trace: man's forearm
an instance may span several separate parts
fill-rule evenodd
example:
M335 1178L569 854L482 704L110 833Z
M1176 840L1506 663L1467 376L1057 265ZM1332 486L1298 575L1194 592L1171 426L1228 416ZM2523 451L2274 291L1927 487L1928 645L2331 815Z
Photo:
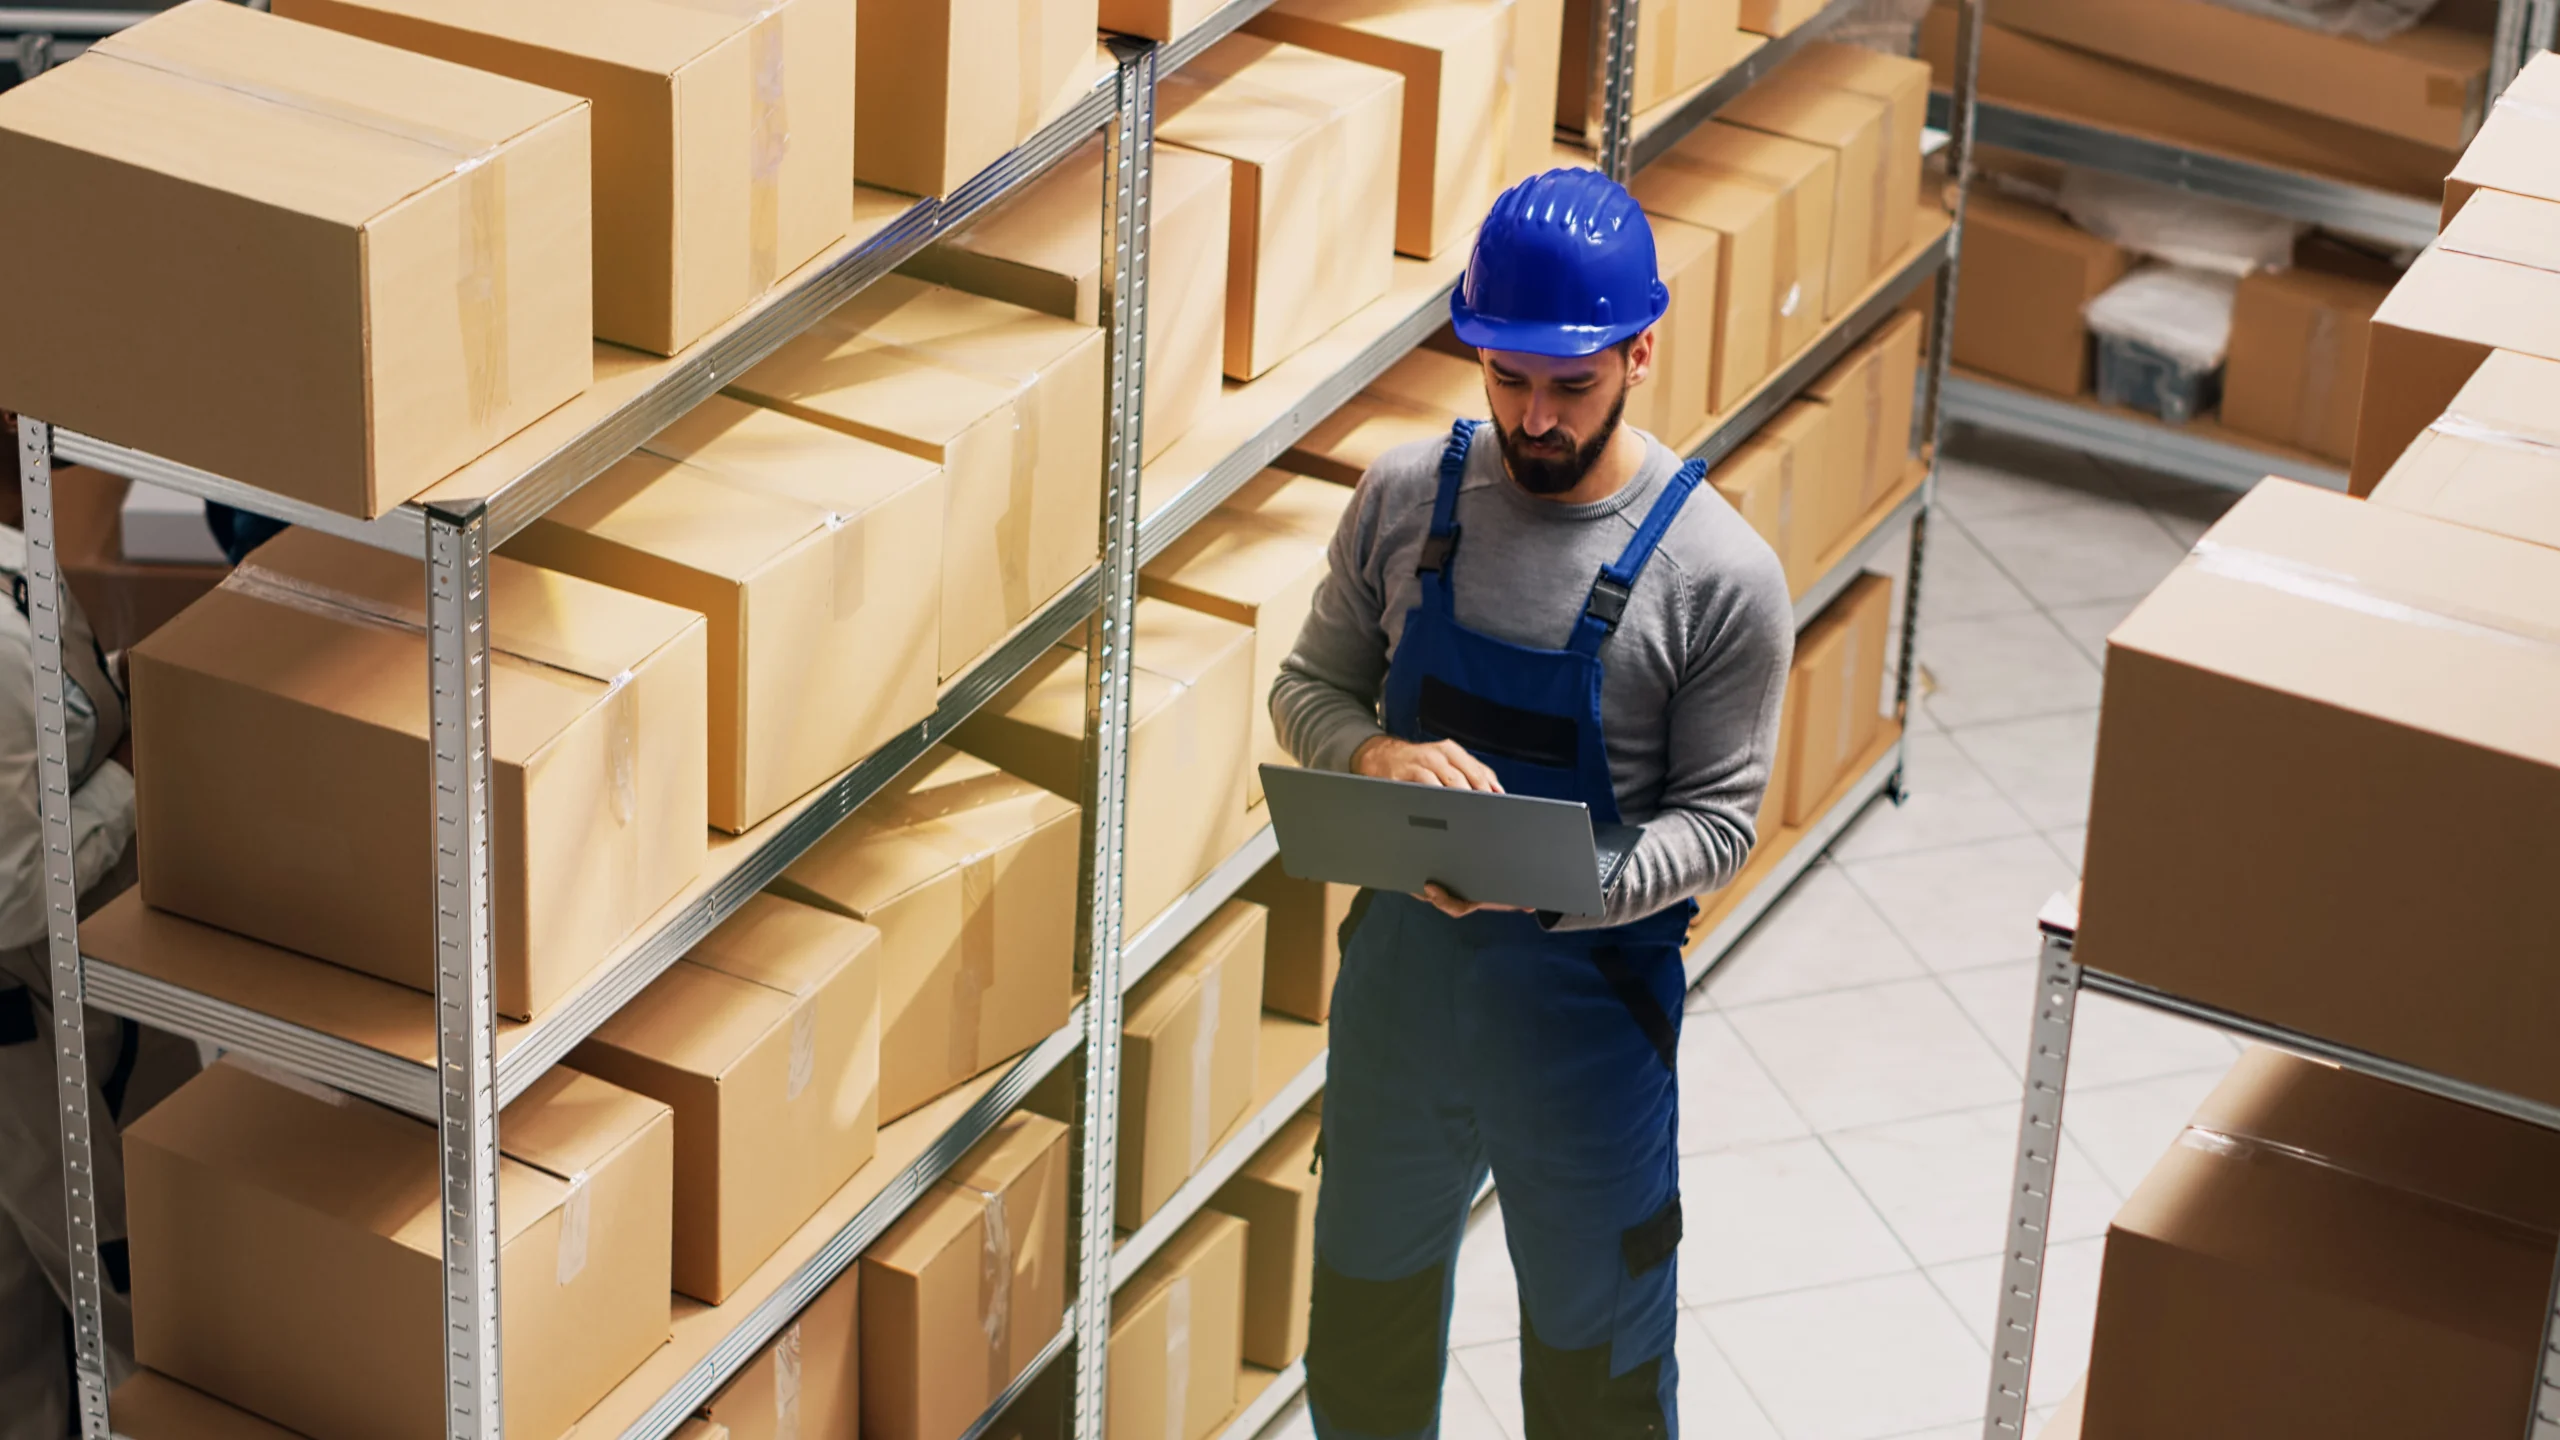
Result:
M1275 729L1285 749L1303 765L1312 769L1349 772L1359 746L1384 733L1372 705L1340 687L1284 664L1268 698Z
M1756 843L1749 819L1712 812L1664 811L1642 826L1643 837L1628 857L1606 897L1606 911L1599 917L1567 917L1553 926L1560 931L1612 927L1642 919L1684 899L1721 889L1738 875Z

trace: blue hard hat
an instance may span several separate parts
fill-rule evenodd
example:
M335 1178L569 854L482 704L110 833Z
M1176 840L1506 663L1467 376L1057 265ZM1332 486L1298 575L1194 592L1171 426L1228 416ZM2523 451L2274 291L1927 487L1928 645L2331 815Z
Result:
M1639 204L1623 187L1596 170L1554 169L1521 182L1498 196L1477 235L1465 274L1450 303L1457 338L1472 347L1563 357L1587 356L1646 331L1668 310L1669 292L1659 275L1654 237Z

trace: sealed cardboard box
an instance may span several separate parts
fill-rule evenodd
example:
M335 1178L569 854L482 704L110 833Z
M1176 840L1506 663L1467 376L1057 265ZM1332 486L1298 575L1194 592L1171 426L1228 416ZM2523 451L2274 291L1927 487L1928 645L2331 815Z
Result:
M1188 432L1220 393L1231 204L1229 161L1168 145L1155 148L1150 192L1144 429L1145 458L1152 459ZM905 265L906 272L920 278L1089 325L1100 325L1105 276L1103 143L1098 136L1040 179L1000 201L954 236L938 241Z
M1834 408L1853 437L1845 442L1858 482L1855 517L1862 517L1899 483L1909 465L1923 318L1904 310L1882 326L1806 391L1809 397Z
M1796 450L1783 440L1761 432L1748 439L1709 473L1708 481L1776 553L1786 573L1791 594L1799 596L1811 585L1822 546L1805 544L1797 517L1796 490Z
M2560 647L2548 643L2560 604L2560 551L2271 479L2246 496L2110 637L2077 952L2083 964L2241 1014L2544 1103L2560 1100L2560 1065L2530 1019L2560 1003L2548 958L2554 929L2547 840L2560 789ZM2426 835L2421 846L2375 847L2384 833ZM2411 956L2459 957L2413 969Z
M1222 7L1223 0L1100 0L1098 20L1102 29L1161 41L1179 38L1201 24Z
M1781 209L1777 194L1723 173L1686 164L1676 150L1639 172L1630 189L1647 212L1716 231L1721 238L1717 253L1717 311L1710 388L1710 410L1717 415L1732 412L1773 370L1778 352L1777 308Z
M1250 758L1254 638L1249 628L1161 600L1140 600L1134 630L1122 912L1133 935L1240 846L1246 834L1246 775ZM1066 796L1081 790L1086 660L1079 645L1070 643L1046 654L962 725L953 743L1014 774Z
M2473 192L2486 188L2544 199L2560 199L2560 60L2538 51L2515 77L2445 178L2439 228L2449 224Z
M1960 367L2050 393L2072 397L2087 391L2090 377L2090 342L2082 308L2130 270L2130 255L2119 247L2077 228L2058 213L1979 189L1968 197L1952 358Z
M1399 253L1419 258L1433 257L1473 232L1502 186L1512 129L1510 75L1514 62L1514 0L1283 0L1245 25L1246 32L1394 72L1404 77L1395 244Z
M1761 436L1788 449L1784 463L1791 471L1780 488L1784 501L1792 506L1791 552L1808 585L1819 576L1823 557L1852 529L1863 512L1859 500L1862 485L1863 439L1856 422L1862 415L1812 401L1795 402L1763 428Z
M2435 146L2458 149L2470 138L2483 115L2492 46L2489 35L2424 22L2386 40L2370 41L2202 0L1996 0L1989 16L2004 27L2351 124Z
M857 0L854 175L865 184L920 195L947 195L1033 135L1047 120L1076 102L1094 79L1097 0Z
M1247 1223L1243 1357L1249 1363L1273 1370L1284 1369L1305 1353L1314 1266L1314 1218L1317 1186L1316 1159L1321 1124L1314 1114L1302 1114L1290 1120L1209 1203L1214 1210L1240 1218Z
M2220 420L2230 429L2346 463L2353 455L2358 401L2369 344L2371 318L2391 290L2387 267L2375 266L2381 273L2346 273L2342 269L2299 263L2286 271L2253 273L2239 281L2224 377Z
M228 1060L206 1070L127 1129L124 1136L136 1360L162 1373L318 1440L444 1435L443 1203L433 1126L309 1082L269 1079ZM555 1438L667 1340L672 1121L666 1107L570 1069L551 1069L499 1116L497 1275L505 1303L501 1358L510 1434Z
M1506 186L1552 167L1555 150L1555 115L1566 0L1514 0L1514 59L1506 86L1511 96L1511 136L1507 143L1503 182Z
M1633 108L1643 112L1666 102L1720 74L1740 52L1738 27L1744 0L1659 0L1650 7L1638 7ZM1576 134L1584 132L1592 105L1591 80L1597 74L1590 47L1595 22L1589 0L1565 0L1555 125Z
M110 1410L116 1432L132 1440L304 1440L282 1429L148 1369L138 1369L111 1394ZM700 1440L687 1434L683 1440Z
M704 1407L702 1423L720 1427L731 1440L798 1440L855 1435L859 1421L858 1307L860 1267L856 1266L838 1277ZM680 1431L678 1440L705 1440Z
M722 395L715 394L516 535L502 553L550 569L699 611L708 624L710 823L732 833L750 829L931 714L935 703L946 495L942 470L932 462Z
M1064 1023L1069 1007L1077 878L1078 806L973 756L938 747L793 864L773 886L777 894L864 921L879 929L882 1020L880 1119L891 1121L1043 1039Z
M1067 1242L1067 1127L1044 1117L1020 1111L1003 1121L863 1254L861 1265L861 1434L868 1440L950 1440L964 1433L1045 1347L1063 1320L1071 1255Z
M2373 503L2411 511L2560 549L2560 425L2554 425L2553 396L2560 393L2560 363L2502 351L2493 353L2461 390L2449 412L2416 439L2371 493Z
M758 894L607 1021L569 1057L578 1068L670 1106L677 1128L673 1288L708 1304L720 1304L874 1154L877 1139L880 1056L880 933L869 925L768 894Z
M532 8L500 0L282 0L276 14L584 98L592 104L595 336L665 356L679 351L759 298L774 282L844 235L852 215L854 0L759 0L754 6L667 6L640 0L571 0Z
M1767 192L1775 200L1774 270L1769 297L1772 368L1814 342L1832 308L1829 283L1839 164L1835 154L1825 147L1713 120L1691 132L1667 157L1680 166L1729 179Z
M1490 414L1481 363L1425 347L1410 352L1367 388L1314 426L1281 460L1290 470L1353 487L1381 456L1399 444L1436 439L1445 441L1456 419L1486 419Z
M1785 824L1800 827L1815 818L1828 795L1873 744L1879 728L1884 655L1891 610L1892 582L1884 576L1862 575L1804 631L1799 641L1789 700L1799 701L1795 727L1786 745L1793 767L1788 780Z
M1198 1169L1217 1140L1242 1116L1254 1094L1268 916L1259 905L1230 900L1132 989L1125 1000L1120 1139L1117 1175L1116 1224L1133 1231L1153 1216Z
M1230 35L1159 85L1157 140L1227 158L1233 165L1224 370L1232 380L1254 379L1387 291L1394 259L1405 80L1397 73L1251 35Z
M424 599L416 560L300 528L271 540L228 580L130 653L142 891L150 904L422 990L435 987L432 795ZM496 556L487 561L488 739L494 798L490 837L497 1010L518 1019L544 1011L695 875L706 856L705 634L699 614Z
M63 578L87 616L100 644L109 651L129 649L213 588L230 572L227 564L177 565L129 562L121 557L119 508L128 483L124 478L74 465L58 465L52 470L55 537Z
M2543 1128L2317 1062L2255 1048L2224 1079L2119 1213L2107 1238L2081 1432L2090 1440L2123 1440L2169 1434L2217 1440L2284 1434L2375 1440L2423 1434L2453 1440L2503 1440L2527 1425L2555 1248L2560 1248L2560 1138Z
M1342 932L1359 892L1355 887L1299 880L1288 875L1275 859L1238 891L1240 897L1266 908L1267 920L1263 1005L1270 1010L1319 1023L1326 1019L1340 961Z
M1830 149L1834 158L1833 224L1826 276L1826 318L1850 306L1871 281L1899 252L1899 245L1888 249L1886 213L1899 210L1907 228L1914 202L1911 193L1891 191L1893 170L1884 163L1893 113L1887 102L1783 69L1735 98L1718 116L1734 124Z
M22 297L0 349L0 405L342 513L371 517L397 506L584 389L592 378L588 104L571 96L210 0L181 6L93 44L82 58L0 95L0 166L29 192L81 197L46 225L13 227L0 241L6 273L46 277Z
M1778 36L1787 34L1821 13L1824 0L1742 0L1740 22L1743 29L1762 35Z
M1275 470L1263 472L1233 499L1187 531L1141 572L1141 594L1253 628L1252 667L1248 696L1250 746L1245 767L1245 804L1250 811L1264 802L1259 765L1295 763L1278 741L1267 701L1282 663L1295 646L1316 590L1328 572L1328 546L1353 493L1339 485Z
M1912 244L1923 157L1922 146L1930 83L1930 66L1924 61L1818 40L1807 44L1772 77L1787 86L1821 85L1869 98L1885 106L1881 192L1884 198L1877 211L1878 270L1891 266Z
M1106 1432L1114 1436L1164 1437L1168 1440L1204 1440L1233 1409L1241 1356L1247 1225L1233 1216L1210 1211L1193 1219L1114 1296L1109 1362Z
M1625 420L1676 448L1703 428L1708 418L1716 339L1718 264L1723 241L1718 232L1665 217L1648 217L1656 243L1658 268L1670 293L1669 307L1656 325L1651 376L1628 397Z
M1094 564L1097 554L1106 353L1099 329L897 275L878 281L742 377L730 394L934 462L943 468L946 502L938 674L948 682Z

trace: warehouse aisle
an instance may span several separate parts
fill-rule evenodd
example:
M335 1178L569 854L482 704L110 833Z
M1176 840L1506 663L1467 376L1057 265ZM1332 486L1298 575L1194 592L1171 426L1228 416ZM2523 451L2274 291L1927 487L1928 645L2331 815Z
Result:
M1979 1437L2036 949L2034 915L2046 896L2071 884L2082 846L2105 635L2235 497L2004 438L1960 436L1943 468L1925 585L1922 699L1913 723L1911 804L1874 806L1693 997L1681 1049L1686 1240L1680 1257L1682 1421L1688 1440L1974 1440ZM2084 995L2066 1121L2068 1139L2033 1399L2039 1417L2075 1383L2085 1362L2106 1223L2239 1051L2223 1035ZM1517 1320L1497 1198L1479 1211L1461 1262L1443 1440L1519 1440ZM1268 1432L1276 1440L1312 1436L1301 1406Z

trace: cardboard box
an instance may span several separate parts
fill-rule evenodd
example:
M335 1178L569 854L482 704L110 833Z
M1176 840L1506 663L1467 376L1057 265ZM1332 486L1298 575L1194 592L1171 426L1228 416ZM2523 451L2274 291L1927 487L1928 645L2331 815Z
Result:
M1041 1116L1019 1111L1002 1122L862 1255L861 1267L861 1434L868 1440L953 1440L971 1426L1057 1334L1067 1301L1066 1273L1074 1261L1067 1242L1068 1127Z
M1245 32L1398 73L1404 79L1394 245L1400 254L1429 259L1472 234L1501 188L1512 134L1513 92L1505 82L1513 64L1514 0L1284 0L1245 23Z
M130 653L141 887L149 904L422 990L434 989L436 944L427 639L418 561L300 528L269 541L237 573ZM545 1011L696 875L706 856L705 632L701 615L501 557L487 561L490 850L497 1011L519 1019Z
M2483 114L2492 46L2489 36L2427 22L2380 42L2339 35L2201 0L1995 0L1988 14L2004 27L2376 131L2448 149L2467 143Z
M1761 35L1776 36L1788 34L1821 13L1825 0L1742 0L1740 22L1742 28Z
M120 511L127 480L75 465L58 465L52 470L55 535L62 575L103 647L111 652L131 648L213 588L229 573L229 565L175 565L128 562L121 557Z
M1209 1203L1211 1209L1240 1218L1247 1224L1243 1358L1247 1363L1275 1370L1284 1369L1305 1353L1314 1267L1314 1219L1317 1187L1316 1152L1320 1131L1319 1117L1309 1113L1292 1118Z
M1837 191L1838 163L1834 153L1821 146L1715 121L1699 126L1665 157L1667 163L1728 178L1767 192L1775 199L1774 269L1769 296L1772 369L1810 345L1820 334L1832 304L1828 283Z
M1162 41L1179 38L1197 27L1222 8L1223 0L1100 0L1098 21L1101 29Z
M1729 175L1688 165L1676 150L1637 174L1630 189L1649 214L1665 216L1718 232L1718 302L1710 386L1711 413L1731 413L1769 374L1776 365L1780 211L1777 194Z
M1788 449L1784 464L1792 472L1781 481L1782 502L1794 510L1787 559L1808 586L1822 574L1822 559L1854 526L1863 513L1860 503L1864 438L1858 423L1864 415L1812 401L1797 401L1764 426L1759 436Z
M2008 199L1979 186L1968 197L1952 355L1958 366L2052 394L2074 396L2087 392L2090 376L2090 342L2082 308L2130 270L2131 258L2126 250L2077 228L2057 212Z
M2358 402L2369 345L2371 318L2391 290L2389 279L2299 264L2284 272L2256 272L2239 281L2223 384L2221 422L2232 430L2346 463L2353 456Z
M946 488L939 677L948 682L1094 564L1098 555L1106 349L1099 329L900 276L874 282L813 329L787 343L730 387L730 394L939 464Z
M1633 108L1640 113L1671 100L1721 74L1740 54L1739 24L1744 0L1658 0L1651 7L1638 7ZM1555 125L1575 134L1583 133L1595 102L1590 85L1598 72L1591 50L1594 21L1590 0L1565 0Z
M1274 859L1237 892L1239 897L1264 907L1268 915L1263 998L1264 1008L1319 1023L1327 1018L1341 955L1341 932L1359 892L1356 887L1299 880L1288 875Z
M1820 84L1870 98L1885 106L1882 195L1886 198L1877 211L1879 269L1887 268L1912 246L1916 213L1915 198L1921 194L1922 146L1931 76L1929 64L1900 55L1887 55L1860 47L1816 40L1807 44L1772 77L1788 85Z
M1134 934L1230 855L1246 838L1246 773L1250 767L1254 637L1249 628L1160 600L1139 601L1134 636L1122 908L1128 933ZM1040 658L961 726L953 743L1016 775L1066 796L1081 792L1086 662L1079 639Z
M2453 1440L2501 1440L2526 1428L2560 1218L2551 1198L2560 1181L2560 1138L2539 1127L2274 1050L2252 1049L2227 1076L2117 1216L2107 1240L2081 1434L2096 1440L2175 1434L2209 1440L2291 1433L2367 1440L2423 1434Z
M429 1124L309 1082L272 1080L228 1060L207 1069L124 1131L136 1359L155 1370L318 1440L445 1435L443 1217L436 1132ZM555 1438L666 1341L673 1120L664 1106L566 1068L551 1069L499 1118L498 1196L502 1366L509 1434Z
M80 197L47 224L13 227L0 241L5 273L46 277L22 297L0 350L0 405L348 515L381 515L585 389L592 375L588 104L567 95L209 0L149 18L0 97L0 166L29 192Z
M514 537L502 554L703 613L708 627L709 821L732 834L750 829L930 715L935 705L946 497L943 473L935 463L722 395L707 399Z
M772 887L779 895L865 921L879 929L882 1012L880 1119L890 1122L1044 1039L1065 1022L1070 1005L1079 856L1079 806L974 757L938 746L792 865Z
M746 308L787 274L846 234L852 215L854 0L759 0L754 6L675 6L636 0L567 0L534 8L499 0L283 0L278 15L583 98L592 105L595 336L661 355L672 355Z
M1425 347L1413 350L1367 388L1320 421L1280 460L1290 470L1346 486L1355 486L1380 457L1398 445L1436 440L1445 443L1456 419L1489 419L1490 410L1481 363Z
M1514 59L1504 87L1510 94L1511 136L1507 144L1503 178L1504 187L1551 168L1555 162L1555 117L1566 0L1514 0Z
M1718 117L1741 127L1828 148L1834 156L1833 224L1826 276L1824 317L1835 316L1851 305L1901 248L1889 249L1885 213L1899 210L1907 227L1914 204L1911 194L1892 191L1893 170L1884 161L1894 114L1886 102L1783 70L1742 93Z
M2042 1429L2036 1432L2038 1440L2082 1440L2086 1385L2085 1378L2082 1383L2076 1384L2046 1420Z
M860 1267L856 1266L838 1277L704 1407L702 1423L719 1427L731 1440L796 1440L855 1435L859 1420L858 1306ZM686 1437L680 1430L678 1440L705 1440L701 1436Z
M1211 1211L1195 1217L1114 1296L1109 1356L1106 1432L1110 1435L1205 1440L1234 1407L1241 1357L1247 1226L1241 1219Z
M1808 530L1798 523L1796 450L1782 439L1763 433L1753 435L1716 466L1707 480L1776 553L1786 573L1791 594L1800 597L1816 577L1815 566L1822 547L1807 543Z
M1983 26L1979 76L1983 96L2001 103L2052 112L2090 125L2398 192L2433 197L2458 158L2457 149L2424 144L2027 35L1997 24ZM1954 5L1943 0L1923 19L1920 48L1943 89L1952 73L1957 27Z
M1264 803L1259 765L1296 763L1278 740L1268 701L1282 662L1295 647L1316 590L1329 571L1329 544L1353 495L1342 486L1275 470L1263 472L1234 498L1187 531L1143 570L1140 593L1254 629L1248 705L1250 744L1245 771L1245 803L1249 812Z
M2560 552L2279 480L2267 480L2232 509L2191 556L2110 636L2078 946L2081 963L2181 996L2547 1104L2560 1098L2560 1065L2530 1019L2555 1004L2547 835L2560 795L2560 647L2545 643L2560 607ZM2376 847L2379 834L2425 835L2425 845ZM2413 970L2411 956L2459 957Z
M1221 393L1232 164L1222 159L1164 144L1155 149L1149 203L1149 276L1145 350L1144 450L1150 461L1187 433ZM956 234L934 243L903 268L919 278L1088 325L1101 324L1106 223L1102 139L1098 136L1039 179L997 203Z
M283 1429L147 1369L138 1369L112 1392L110 1407L115 1432L129 1440L305 1440ZM702 1440L699 1436L680 1431L681 1440Z
M1224 157L1233 163L1224 373L1238 381L1257 377L1388 291L1394 259L1405 81L1399 74L1251 35L1231 35L1159 83L1156 140Z
M1625 421L1676 448L1703 429L1708 419L1716 346L1719 264L1724 237L1714 231L1666 217L1648 217L1656 241L1658 267L1670 293L1670 306L1654 328L1655 342L1651 376L1628 396Z
M1844 443L1858 486L1851 524L1864 517L1901 481L1910 463L1921 335L1927 324L1917 314L1900 311L1806 390L1806 395L1835 409L1835 422L1846 426L1850 437Z
M569 1058L575 1067L669 1106L677 1119L673 1288L708 1304L720 1304L876 1152L880 1063L880 932L862 922L759 893L595 1031Z
M2371 493L2373 503L2411 511L2560 549L2560 426L2553 425L2552 397L2560 392L2560 363L2502 351L2493 353L2461 391L2447 414L2416 439Z
M857 0L854 176L864 184L920 195L946 196L1023 142L1086 93L1094 79L1097 0Z
M2509 85L2444 180L2439 229L2450 223L2473 192L2486 188L2547 200L2560 199L2560 95L2560 59L2546 58L2550 52L2537 52Z
M1785 824L1802 827L1816 817L1830 792L1874 743L1879 728L1884 657L1891 612L1892 581L1871 573L1860 577L1800 635L1789 688L1798 713L1785 745L1793 764L1786 786Z
M1121 1116L1115 1218L1120 1228L1133 1231L1154 1215L1205 1161L1213 1145L1239 1120L1254 1097L1268 915L1256 904L1229 900L1128 993L1124 1004Z

